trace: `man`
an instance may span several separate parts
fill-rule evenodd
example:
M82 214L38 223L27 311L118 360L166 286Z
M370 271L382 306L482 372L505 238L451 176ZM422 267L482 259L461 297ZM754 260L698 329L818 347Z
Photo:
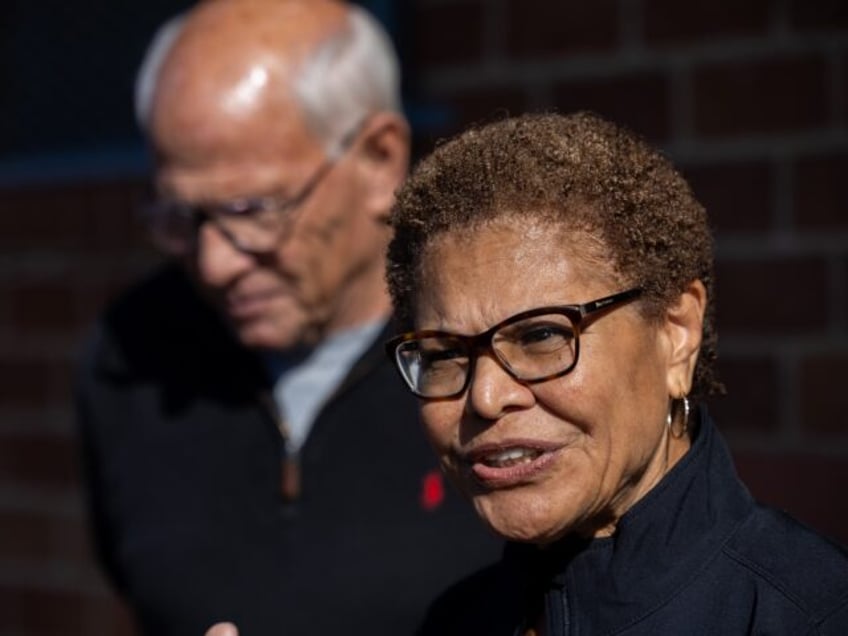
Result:
M495 556L496 546L443 484L416 420L416 408L381 352L391 308L383 279L384 252L391 233L385 219L408 162L409 132L398 106L396 62L384 34L363 10L328 0L207 0L163 28L153 42L138 79L137 112L155 153L158 200L149 213L152 233L177 259L132 290L106 312L79 379L80 420L98 548L110 577L132 605L146 634L200 634L215 621L232 620L246 636L270 634L410 634L432 596L454 579Z

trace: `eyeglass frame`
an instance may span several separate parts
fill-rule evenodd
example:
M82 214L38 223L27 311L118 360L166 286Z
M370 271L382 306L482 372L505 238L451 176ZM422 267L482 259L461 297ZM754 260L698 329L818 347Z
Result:
M284 229L293 219L294 214L309 198L320 183L351 147L368 120L368 116L351 128L341 139L340 143L334 146L328 157L323 161L297 193L293 197L261 196L235 198L225 202L215 203L211 202L194 204L173 199L161 199L146 207L147 223L151 225L151 219L157 214L154 210L158 206L170 205L185 212L184 217L192 226L191 235L188 241L190 247L181 253L187 254L196 249L200 228L207 222L212 222L220 233L239 251L243 253L257 255L266 254L274 250L273 246L267 249L253 249L243 244L234 233L222 223L218 221L218 217L235 217L242 215L271 212L281 217L274 244L278 243L284 235Z
M510 377L522 383L533 384L561 377L571 372L576 366L579 359L579 336L582 328L601 316L603 312L617 308L641 296L645 292L640 286L580 304L555 305L539 307L523 311L508 317L482 332L475 335L465 335L437 330L408 331L397 335L384 342L385 353L412 393L420 398L430 400L442 400L454 398L464 393L470 384L480 351L485 350ZM574 354L572 363L562 370L537 378L527 379L519 377L500 356L493 345L494 335L506 326L526 319L545 314L562 314L568 318L574 330ZM465 378L461 388L454 392L446 395L433 396L423 395L414 388L411 381L404 372L399 357L400 346L407 342L434 337L452 338L464 343L468 356L468 366L465 372Z

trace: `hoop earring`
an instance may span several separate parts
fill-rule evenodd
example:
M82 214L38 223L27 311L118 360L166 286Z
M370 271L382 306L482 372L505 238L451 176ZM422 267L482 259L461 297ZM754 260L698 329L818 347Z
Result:
M666 420L667 425L672 436L679 439L687 435L689 422L690 408L690 404L687 396L684 395L679 398L672 398ZM682 403L683 416L681 425L678 431L675 430L674 422L676 418L677 405L678 401Z

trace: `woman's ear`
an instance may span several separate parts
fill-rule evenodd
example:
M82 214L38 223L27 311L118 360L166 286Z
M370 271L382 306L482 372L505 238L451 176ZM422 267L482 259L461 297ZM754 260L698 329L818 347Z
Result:
M394 202L394 196L407 174L410 152L410 131L407 123L400 115L389 112L381 112L373 115L366 121L357 155L358 167L361 172L363 186L366 190L365 195L369 207L381 220L385 220Z
M691 389L694 371L702 340L703 321L707 302L707 292L703 283L697 279L689 283L672 306L667 309L664 327L669 343L667 375L667 389L670 397L678 398L687 395Z

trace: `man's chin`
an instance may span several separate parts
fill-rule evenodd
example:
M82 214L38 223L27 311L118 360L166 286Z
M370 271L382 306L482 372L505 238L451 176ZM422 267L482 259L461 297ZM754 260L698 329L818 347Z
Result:
M303 343L304 339L303 327L298 328L293 325L287 328L276 325L272 325L260 320L236 323L232 324L235 335L242 345L250 349L271 350L282 350L289 349Z

